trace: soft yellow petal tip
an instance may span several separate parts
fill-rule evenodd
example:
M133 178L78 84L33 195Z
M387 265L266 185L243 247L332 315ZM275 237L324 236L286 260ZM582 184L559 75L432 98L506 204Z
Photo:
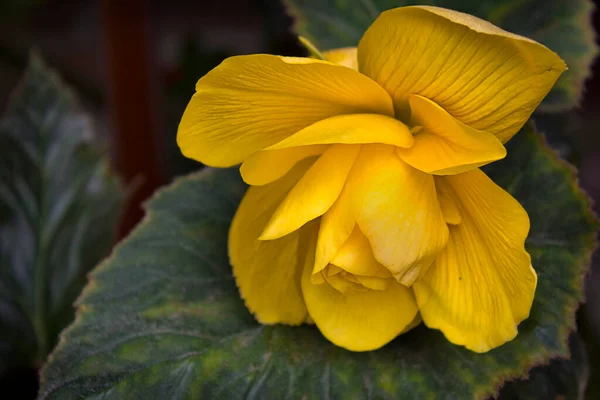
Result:
M325 51L322 53L326 60L342 65L355 70L359 70L358 69L357 47L347 47L346 48L342 48Z

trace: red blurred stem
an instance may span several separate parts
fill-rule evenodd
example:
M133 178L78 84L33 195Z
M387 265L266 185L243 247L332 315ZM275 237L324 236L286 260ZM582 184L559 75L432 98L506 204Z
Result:
M157 127L153 93L152 89L157 82L157 77L152 76L153 68L148 28L149 21L147 5L144 0L103 0L101 3L110 81L111 104L114 123L118 170L127 183L139 182L127 205L119 231L120 238L126 235L144 215L140 204L150 196L162 182L162 175L158 164L156 144Z

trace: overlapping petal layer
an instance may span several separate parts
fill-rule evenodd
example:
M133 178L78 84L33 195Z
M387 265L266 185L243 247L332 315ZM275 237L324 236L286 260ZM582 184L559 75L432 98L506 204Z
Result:
M195 94L186 108L179 126L177 140L183 154L211 166L224 167L238 164L251 154L274 144L316 122L336 115L360 113L372 113L394 116L390 96L371 79L351 69L329 62L304 58L283 57L267 55L248 55L228 58L198 81Z
M348 181L349 190L355 219L361 230L369 240L376 259L391 271L398 281L409 286L423 274L446 244L448 237L448 230L437 198L433 177L415 169L402 161L397 155L394 147L374 144L363 146Z
M368 239L362 233L358 227L355 227L352 233L341 248L340 248L330 263L354 275L383 278L391 278L391 273L374 258Z
M454 201L462 218L460 224L451 226L448 245L438 256L434 264L428 271L413 287L423 320L428 327L440 329L451 342L462 345L476 352L485 352L514 338L517 333L517 325L529 316L537 281L537 276L531 265L530 257L523 246L529 230L529 220L526 212L516 200L493 182L480 169L461 174L437 179L438 190Z
M461 122L473 128L494 134L501 142L506 142L520 129L566 68L564 62L553 52L542 45L527 38L509 33L487 22L466 14L436 7L412 6L384 11L365 33L358 47L359 70L376 81L389 92L393 99L397 116L407 121L409 117L409 96L415 93L433 101Z
M343 294L327 283L315 284L311 282L315 250L314 246L309 250L302 279L302 292L310 316L324 336L337 345L353 351L366 351L376 349L384 345L406 329L409 329L417 314L418 310L411 290L393 280L385 290L367 290Z
M404 148L412 147L414 141L411 133L406 125L398 120L384 115L370 114L353 114L336 116L317 122L303 129L283 140L269 147L268 150L319 144L357 144L376 143L387 144Z
M506 150L501 142L492 134L474 129L460 122L432 101L417 95L410 95L409 100L411 112L411 125L415 134L414 145L409 148L397 148L398 155L408 164L426 173L438 175L449 175L467 171L506 157Z
M438 201L439 201L443 216L447 224L455 225L459 224L462 220L461 214L459 209L454 199L451 197L449 192L440 187L438 187L444 183L438 179L436 184Z
M301 244L301 232L296 231L279 239L270 241L257 240L275 210L311 165L312 160L305 160L296 165L285 177L267 185L250 187L239 206L232 223L229 234L229 255L238 287L247 307L261 323L270 324L275 323L298 324L305 322L307 313L300 287L300 280L306 254L306 248L298 249Z
M240 168L241 175L244 181L250 185L260 186L274 181L285 175L298 162L306 158L322 154L327 149L328 145L312 145L310 146L304 146L274 150L267 150L259 151L249 156L243 163Z
M339 250L351 235L356 225L354 203L351 192L348 185L345 185L339 197L329 210L321 218L320 226L317 240L314 266L313 271L315 274L325 268L333 259Z
M311 220L320 216L326 212L338 198L345 184L348 175L360 150L360 146L338 144L331 147L322 154L288 194L275 211L260 238L262 240L270 240L279 238L296 230Z

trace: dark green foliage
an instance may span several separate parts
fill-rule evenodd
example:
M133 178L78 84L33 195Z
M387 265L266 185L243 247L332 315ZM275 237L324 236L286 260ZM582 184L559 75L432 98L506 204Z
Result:
M32 57L31 63L0 122L0 376L6 368L17 364L39 367L55 344L59 333L74 317L73 303L85 283L85 274L105 256L114 242L114 233L124 195L118 181L110 171L106 156L99 151L93 139L89 118L78 111L73 96L37 57Z
M93 279L80 299L77 320L65 333L42 374L41 399L103 398L156 399L226 399L249 398L276 399L395 399L461 399L491 395L505 379L524 376L532 365L546 362L550 357L568 355L567 337L574 326L574 311L582 298L582 280L594 243L595 220L589 211L589 203L575 184L572 169L564 165L541 143L539 138L528 126L508 144L508 157L487 171L526 207L533 226L527 244L540 279L530 318L521 324L518 338L486 354L477 354L447 342L441 333L420 326L377 351L356 354L336 347L323 338L315 327L260 326L250 315L239 296L227 257L227 231L232 217L246 188L236 170L207 170L178 180L148 203L148 217L93 274Z

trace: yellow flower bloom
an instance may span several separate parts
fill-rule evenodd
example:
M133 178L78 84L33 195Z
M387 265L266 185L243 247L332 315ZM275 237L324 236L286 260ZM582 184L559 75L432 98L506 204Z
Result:
M377 349L422 320L428 327L441 330L451 342L482 353L515 338L518 324L529 316L537 280L524 244L530 226L527 214L515 200L477 168L506 156L504 144L521 128L566 67L558 55L534 41L507 32L475 17L436 7L404 7L383 12L364 35L357 48L341 49L323 53L327 60L259 55L230 57L200 80L179 126L178 143L185 155L217 168L241 164L242 178L251 185L238 209L230 230L229 251L235 277L247 306L260 322L294 324L312 322L335 344L354 351Z

